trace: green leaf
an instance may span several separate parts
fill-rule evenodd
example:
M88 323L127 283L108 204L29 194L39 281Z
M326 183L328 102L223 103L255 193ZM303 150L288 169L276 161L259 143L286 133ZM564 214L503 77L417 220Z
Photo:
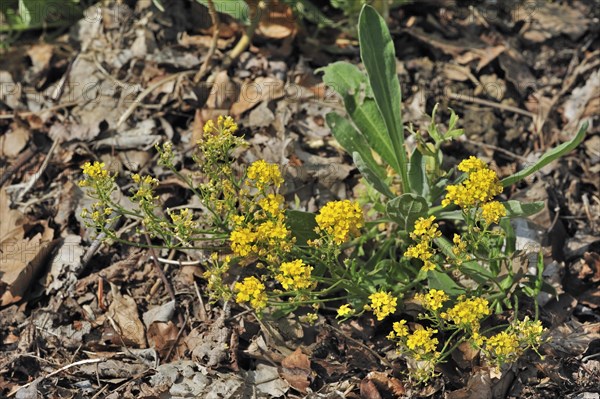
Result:
M297 245L302 246L307 246L307 241L318 238L318 236L314 230L317 226L314 213L292 210L286 210L286 221L292 232L292 236L296 238Z
M428 271L428 284L430 289L442 290L451 296L457 296L465 293L465 289L461 287L445 273L440 272L436 270Z
M428 202L422 197L411 193L407 193L390 200L386 205L386 212L388 216L398 224L401 230L408 231L412 231L415 221L420 217L426 216L428 211Z
M410 159L408 174L411 189L415 193L423 197L427 198L429 194L429 186L427 177L426 172L426 166L425 161L421 153L416 149L415 149Z
M545 201L538 201L531 203L521 203L520 201L512 200L507 201L502 203L506 209L507 213L506 216L510 218L515 217L525 217L533 215L539 212L543 209L545 205Z
M540 158L535 164L512 175L502 180L501 183L503 187L509 186L519 181L536 172L548 164L576 148L581 143L585 136L588 126L588 122L585 122L581 127L577 134L570 140L548 151L543 155Z
M394 167L396 158L394 154L394 148L386 132L385 124L374 100L368 96L372 96L368 89L369 82L366 75L362 72L356 66L346 62L336 62L316 71L324 72L323 79L324 83L335 90L342 98L345 108L353 122L372 148L377 152L386 163Z
M362 135L355 129L349 121L338 114L333 112L326 115L326 121L332 132L332 133L341 146L350 154L358 152L363 160L373 174L374 173L382 181L385 177L385 170L374 159L369 146Z
M229 0L225 1L214 1L215 8L217 12L229 15L243 24L247 26L250 22L250 9L248 5L245 0ZM208 0L195 0L199 3L207 7L208 7Z
M396 59L394 45L385 21L372 6L364 5L359 18L359 37L361 58L365 66L376 103L386 126L387 133L394 149L395 160L394 169L398 170L401 176L404 193L410 192L410 188L407 173L406 153L404 147L403 127L401 113L401 91L396 69Z
M354 163L357 167L361 174L364 179L376 189L376 190L385 195L389 198L393 198L394 196L387 184L384 183L369 167L362 157L359 152L353 152L352 155Z

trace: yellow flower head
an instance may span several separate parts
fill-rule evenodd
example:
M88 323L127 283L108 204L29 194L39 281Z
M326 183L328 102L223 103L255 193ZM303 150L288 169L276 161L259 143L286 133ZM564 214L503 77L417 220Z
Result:
M275 164L268 163L263 160L259 160L252 163L248 169L247 175L251 185L262 191L269 186L273 186L279 188L283 181L279 167Z
M434 312L442 308L445 302L449 300L449 297L444 291L435 289L431 289L427 294L418 294L414 297L422 303L423 307L428 310Z
M397 302L397 298L386 292L377 292L369 296L369 300L371 301L370 307L377 318L380 321L389 315L394 313L396 310Z
M477 297L473 298L465 298L464 296L460 296L457 303L450 309L446 312L441 313L442 318L452 322L457 326L466 330L473 331L479 331L479 323L481 319L491 314L488 301L486 299Z
M283 216L282 211L282 206L284 202L284 197L280 195L276 194L268 194L267 197L263 198L258 201L259 206L267 213L271 215L272 217L276 217Z
M433 240L433 239L441 236L441 232L438 229L438 224L434 222L436 217L432 215L428 218L419 217L415 223L414 228L412 233L410 233L410 237L415 240L421 239L426 240Z
M506 216L506 209L503 204L497 201L492 201L482 205L481 210L481 215L487 224L498 223L500 218Z
M404 337L407 337L409 333L408 328L406 325L406 320L401 320L398 322L394 322L392 328L394 329L388 334L387 338L390 339L400 339Z
M351 308L349 304L343 304L345 305L341 305L337 312L337 318L342 318L350 316L355 313L355 310Z
M235 282L234 291L236 294L236 302L238 303L249 302L254 309L259 310L265 307L267 303L267 297L264 284L257 278L253 276L245 278L242 282Z
M335 243L339 245L347 241L351 235L355 236L359 234L359 229L364 226L364 220L362 210L357 202L353 202L349 200L343 200L339 201L333 201L326 204L320 211L315 219L318 225L317 232L323 231L332 237Z
M472 157L460 163L459 169L468 173L468 179L459 185L449 185L446 187L447 193L445 198L442 202L443 207L453 203L463 208L469 208L489 201L502 192L503 188L496 173L488 168L482 161L474 157Z
M517 335L513 332L503 331L490 337L485 340L485 347L491 356L498 359L500 364L509 361L515 361L522 352L519 346L519 341Z
M84 176L84 180L79 181L78 185L81 187L93 187L94 190L99 191L104 191L108 190L113 187L113 182L114 176L111 176L109 172L105 168L105 163L96 161L92 165L90 162L86 162L81 168L83 172Z
M438 332L438 330L429 328L423 329L422 328L414 331L406 340L406 345L414 354L415 359L419 360L432 355L437 358L437 353L436 351L439 340L432 336Z
M251 228L239 226L235 226L237 227L230 233L230 244L231 248L235 255L240 256L247 256L251 253L253 249L253 245L257 239L257 235Z
M313 267L304 264L302 260L295 260L291 262L285 262L280 265L279 270L280 273L275 276L275 278L282 286L286 290L299 290L311 288L314 284L311 278L311 274Z
M459 165L457 169L463 172L468 173L479 170L488 168L487 167L487 165L480 159L474 156L472 156L467 159L463 160Z

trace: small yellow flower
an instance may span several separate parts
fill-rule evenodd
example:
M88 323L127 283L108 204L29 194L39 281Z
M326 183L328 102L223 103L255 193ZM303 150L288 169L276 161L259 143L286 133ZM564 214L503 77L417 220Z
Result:
M427 294L419 294L415 295L415 299L422 303L423 307L428 310L434 312L442 308L445 302L449 300L449 297L444 291L435 289L431 289Z
M486 349L490 353L492 357L499 359L502 364L508 361L515 361L522 352L519 346L519 340L515 333L511 332L503 331L486 339L485 345Z
M481 215L487 224L495 223L499 222L500 218L506 216L506 209L503 204L497 201L492 201L482 205L481 210Z
M255 242L257 238L257 234L250 229L252 228L238 226L231 232L229 237L231 244L231 248L235 255L240 256L248 256L252 251L252 247Z
M394 313L396 310L397 302L397 298L386 292L377 292L369 296L370 304L370 308L376 316L378 321L382 320L389 315Z
M353 202L349 200L343 200L341 201L333 201L326 204L320 211L315 219L318 225L317 232L323 231L332 237L334 242L339 245L349 240L350 236L358 236L360 228L364 227L364 219L362 210L357 202Z
M458 170L468 173L487 168L487 166L485 162L484 162L480 159L474 156L472 156L467 159L463 160L458 166Z
M438 229L438 224L434 223L435 219L433 215L428 218L419 217L415 223L412 233L410 233L410 237L415 240L422 239L432 240L435 238L441 237L441 233Z
M282 207L284 203L284 197L280 195L274 194L269 194L264 198L259 200L258 203L262 209L273 217L279 217L282 213Z
M312 267L304 264L303 260L293 260L295 261L282 263L279 268L280 273L275 276L275 278L282 286L286 290L299 290L311 288L314 284L311 278Z
M394 322L392 328L394 329L388 334L387 338L390 339L400 339L404 337L407 337L409 333L408 328L406 325L406 320L401 320L397 322Z
M245 278L242 282L236 282L234 289L236 293L236 302L238 303L249 302L254 309L259 310L265 307L267 303L267 297L264 284L257 278L253 276Z
M488 301L486 299L477 297L473 298L467 298L463 295L458 298L458 302L450 309L446 312L441 313L441 317L446 320L451 321L460 328L470 331L479 331L480 320L491 314Z
M263 160L259 160L252 163L248 169L247 175L251 185L254 185L258 190L262 191L269 186L273 186L279 188L283 181L279 167L275 164L268 163Z
M337 318L344 318L350 316L355 313L355 310L351 308L349 304L345 304L341 306L340 307L337 312Z
M415 360L420 360L429 356L437 357L437 346L440 341L432 336L438 332L438 330L429 328L424 329L422 328L413 332L406 340L406 345L414 354Z

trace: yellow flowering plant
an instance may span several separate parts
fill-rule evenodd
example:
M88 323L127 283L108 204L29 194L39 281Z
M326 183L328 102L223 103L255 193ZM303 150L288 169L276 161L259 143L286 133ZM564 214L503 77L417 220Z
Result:
M234 301L255 311L258 316L267 313L276 317L301 308L310 309L304 320L316 323L319 313L334 315L341 322L352 317L371 316L376 323L391 321L393 330L387 336L410 363L411 377L424 382L435 375L437 364L444 362L458 345L467 341L482 352L483 358L498 367L515 360L527 349L537 349L543 342L544 329L537 318L537 296L544 287L542 276L544 264L540 253L535 275L514 271L515 236L509 219L531 215L541 209L542 203L524 204L506 198L505 188L532 174L580 143L588 126L583 126L572 140L546 153L534 164L504 179L485 161L471 156L448 168L443 153L444 144L462 135L456 114L452 111L447 129L435 125L435 107L427 133L408 129L416 145L408 151L400 110L400 89L395 67L394 47L385 23L372 7L364 6L359 22L359 37L366 73L348 63L336 63L323 68L325 83L337 89L349 115L328 114L326 119L336 139L351 155L366 187L361 198L330 201L314 213L288 209L283 190L284 176L279 166L260 159L243 168L234 157L246 144L233 118L222 116L206 123L194 157L195 170L183 172L171 143L156 144L158 163L189 187L190 193L198 198L200 211L187 207L167 208L161 199L161 182L157 177L136 174L129 176L132 188L128 204L115 200L117 173L109 172L102 163L84 163L82 185L97 202L82 213L90 226L110 240L145 247L164 247L182 252L197 248L212 253L203 264L205 281L211 300ZM517 320L516 305L523 296L533 299L533 319ZM414 320L401 318L407 300L417 301L424 311ZM490 319L508 311L511 321L506 326L487 328ZM129 222L117 232L116 223Z

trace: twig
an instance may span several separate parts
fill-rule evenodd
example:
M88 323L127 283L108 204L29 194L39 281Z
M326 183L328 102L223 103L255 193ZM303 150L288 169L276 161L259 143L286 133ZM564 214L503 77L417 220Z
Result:
M55 140L52 145L50 149L39 170L35 173L33 175L23 190L19 192L15 201L16 203L20 203L25 195L29 192L38 180L43 173L47 167L50 159L51 159L53 153L58 146L60 140Z
M202 264L202 260L192 261L182 261L172 260L164 258L158 257L157 259L159 262L171 265L182 266L194 266ZM152 255L151 258L153 258Z
M155 267L155 269L159 275L169 295L170 299L176 303L176 299L175 294L171 285L168 279L160 266L157 259L158 257L155 250L151 245L151 242L149 238L148 234L144 234L145 239L149 247L148 249L151 253L151 258ZM179 321L182 325L184 321L182 316L179 312Z
M44 112L48 112L55 111L61 109L79 105L81 101L73 101L71 102L67 102L59 104L58 105L36 111L16 112L12 114L4 114L0 115L0 120L7 119L20 118L35 115L43 114Z
M188 319L187 314L186 317L177 335L175 340L171 346L164 360L165 363L168 362L175 348L181 337L181 336L187 325Z
M28 147L19 157L13 165L7 168L5 173L0 176L0 187L18 170L22 167L37 153L38 149L34 147L35 148Z
M450 92L449 95L450 98L455 100L474 103L476 104L488 106L507 111L523 115L534 119L535 115L528 111L523 110L519 108L504 104L486 100Z
M477 142L469 139L464 140L470 144L477 146L482 147L493 149L493 150L504 154L514 159L517 159L523 162L528 162L529 160L527 158L509 151L497 146L481 142Z
M118 127L124 123L141 103L143 99L155 90L165 84L180 77L192 75L196 72L194 71L184 71L172 74L157 82L156 82L141 92L137 97L131 104L119 119L117 123L116 127Z
M38 383L45 379L47 379L53 376L71 368L74 367L86 364L101 363L107 360L104 358L99 358L97 359L87 359L75 362L56 370L45 376L40 377L18 388L14 392L9 393L7 397L11 397L13 396L22 389L28 387L34 383Z
M197 74L195 76L193 80L195 84L199 83L206 73L216 50L219 36L220 32L220 22L219 17L214 4L213 0L208 0L208 8L211 18L214 30L211 45L205 60Z

